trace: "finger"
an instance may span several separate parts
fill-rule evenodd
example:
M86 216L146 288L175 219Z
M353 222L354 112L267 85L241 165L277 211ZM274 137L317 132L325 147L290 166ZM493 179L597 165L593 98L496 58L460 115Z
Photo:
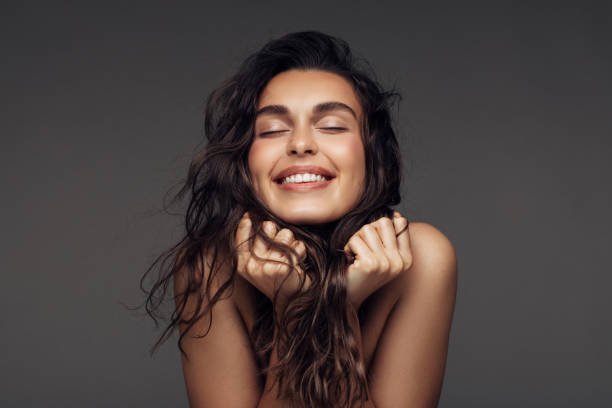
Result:
M383 217L376 221L374 225L378 232L378 233L382 240L382 244L389 255L390 254L396 254L398 250L398 245L395 228L393 222L389 217Z
M282 228L277 234L275 238L276 241L284 244L294 249L294 243L297 242L294 238L293 232L287 228ZM285 257L281 252L275 251L280 260L280 258L286 261ZM294 261L296 264L299 257L296 259L295 255L292 254L292 258Z
M405 260L400 253L394 222L388 217L382 217L374 223L380 237L381 237L389 265L388 271L393 274L401 272L405 266Z
M287 245L290 245L294 238L293 237L293 233L290 229L286 228L284 228L279 231L278 232L274 238L274 239Z
M248 252L248 246L246 242L250 236L252 225L250 218L243 216L238 225L237 230L235 236L235 244L238 252L241 253Z
M252 232L252 222L248 216L243 215L239 223L235 237L235 241L237 248L237 272L248 281L255 286L255 282L250 277L250 271L257 267L252 258L248 242L250 236Z
M307 255L306 251L306 247L304 243L300 240L294 240L291 245L297 253L298 255L298 259L301 261L305 260Z
M289 246L291 241L293 240L293 235L292 231L286 228L284 228L277 232L274 238L274 241L284 244ZM279 250L276 249L270 245L268 258L272 260L279 261L284 263L288 263L286 256ZM273 271L273 266L278 268L282 272L288 272L288 266L279 264L272 262L269 268ZM273 231L270 227L269 232Z
M362 238L368 246L371 252L377 256L379 259L381 255L385 254L385 249L383 246L381 239L377 230L372 224L366 224L358 231L358 235L362 237Z
M283 253L265 242L265 244L267 251L265 256L266 260L263 266L264 273L274 274L278 273L285 274L289 271L288 260ZM278 242L287 243L293 236L292 231L286 228L279 231L276 223L268 220L264 222L262 226L265 234L270 238Z
M269 250L268 244L264 240L259 234L255 239L254 248L254 253L258 256L262 258L267 258ZM264 234L269 237L273 239L276 234L276 225L271 221L264 221L262 224L262 229Z
M299 262L303 261L306 257L306 245L300 240L296 240L292 231L285 228L279 231L276 237L276 240L290 246L297 254L297 260L295 254L291 253L292 260L295 267L292 272L295 272L294 276L300 280L304 279L304 284L303 288L308 288L310 285L310 278L304 273L300 267ZM283 256L283 261L287 263L287 259Z
M373 255L369 247L357 233L350 238L348 242L345 246L345 251L349 251L355 254L355 261L352 263L354 264L365 259L373 258Z
M393 256L384 248L378 229L373 225L376 223L371 223L363 226L359 233L364 239L370 249L373 256L371 260L376 262L375 264L372 262L369 267L380 272L387 272L394 263Z
M263 230L266 234L266 235L273 239L275 238L278 229L276 223L272 222L274 221L267 220L262 223L262 226Z
M408 227L408 221L398 213L396 214L400 216L394 216L393 222L396 234L403 230L405 230L397 236L398 246L399 250L403 257L410 256L410 243Z

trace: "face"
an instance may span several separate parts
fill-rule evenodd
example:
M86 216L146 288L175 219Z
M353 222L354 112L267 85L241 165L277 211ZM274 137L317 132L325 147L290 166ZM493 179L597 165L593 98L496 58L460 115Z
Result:
M315 70L292 70L283 72L272 78L262 92L258 101L254 140L249 151L248 164L255 193L271 211L286 222L294 224L321 224L337 220L357 205L362 192L365 176L365 154L361 136L362 108L349 82L337 74Z

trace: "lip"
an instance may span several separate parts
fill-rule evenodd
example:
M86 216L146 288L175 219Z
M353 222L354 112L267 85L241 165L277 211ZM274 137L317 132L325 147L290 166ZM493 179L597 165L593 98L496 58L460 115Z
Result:
M272 179L279 184L279 182L286 177L295 174L304 173L308 173L317 175L321 175L327 178L332 179L336 176L331 172L323 167L311 165L303 165L299 166L291 166L283 170ZM332 180L328 180L325 182L318 182L318 184L322 184L326 183ZM301 183L304 184L315 184L315 182L310 182L308 183Z
M305 182L299 183L292 183L280 184L276 183L277 187L281 189L291 191L307 191L324 188L334 181L333 177L332 179L324 181Z

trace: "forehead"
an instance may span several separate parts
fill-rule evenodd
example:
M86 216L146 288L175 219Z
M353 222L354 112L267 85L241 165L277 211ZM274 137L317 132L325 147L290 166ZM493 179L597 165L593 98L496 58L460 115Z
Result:
M361 106L351 84L340 75L324 71L314 70L291 70L280 73L270 80L260 95L257 106L258 109L267 105L285 105L291 110L310 109L321 102L332 101L342 102L350 106L360 117L362 111Z

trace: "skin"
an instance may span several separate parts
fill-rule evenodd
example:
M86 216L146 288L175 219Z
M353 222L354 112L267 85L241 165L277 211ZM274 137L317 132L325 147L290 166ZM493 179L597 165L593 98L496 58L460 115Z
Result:
M344 250L356 256L348 271L348 298L347 307L367 371L370 397L367 407L436 407L441 391L457 285L457 265L455 251L449 240L436 228L424 222L411 222L409 229L396 236L408 223L397 211L392 220L385 217L363 226L347 242ZM317 71L287 71L273 78L263 91L258 108L272 104L286 106L286 113L257 117L255 138L249 155L249 165L255 194L278 216L291 223L323 223L340 218L356 204L360 196L364 172L363 148L359 128L362 112L350 84L335 74ZM286 407L288 402L276 400L269 375L264 385L258 379L254 353L248 335L255 321L255 292L259 291L269 297L278 289L282 295L276 308L282 308L283 299L297 290L303 275L299 269L279 287L289 270L281 264L255 259L243 243L251 232L251 221L246 213L239 224L235 239L238 246L238 268L234 292L214 305L214 322L204 338L186 336L184 345L191 360L183 359L183 371L191 407ZM289 192L279 190L270 176L293 164L315 164L333 170L338 179L321 191ZM305 248L288 229L280 229L268 220L263 228L267 235L294 248L299 259L305 257ZM313 106L326 101L343 102L355 111L356 117L338 112L313 113ZM254 247L255 254L268 260L288 261L257 237ZM222 268L211 283L214 293L232 271ZM196 333L205 332L210 322L206 316L195 325ZM185 279L178 274L175 281L175 295L185 288ZM335 127L341 120L344 130L330 132L323 129L331 121ZM196 308L196 300L189 298L186 316ZM206 264L199 266L205 279L210 272ZM282 132L260 136L264 131L282 130ZM274 349L270 363L276 362Z
M311 70L305 71L291 70L279 74L270 80L260 96L257 110L272 105L281 105L287 108L287 113L264 113L257 116L255 123L255 136L248 155L248 164L255 193L272 212L289 223L298 224L314 224L332 221L340 218L352 208L361 195L365 171L365 157L360 128L363 113L359 102L350 84L340 76L327 72ZM322 189L296 192L281 189L273 179L280 171L292 165L317 165L329 170L336 176L328 186ZM313 107L324 102L340 102L348 106L356 115L345 109L336 109L318 113L313 113Z

